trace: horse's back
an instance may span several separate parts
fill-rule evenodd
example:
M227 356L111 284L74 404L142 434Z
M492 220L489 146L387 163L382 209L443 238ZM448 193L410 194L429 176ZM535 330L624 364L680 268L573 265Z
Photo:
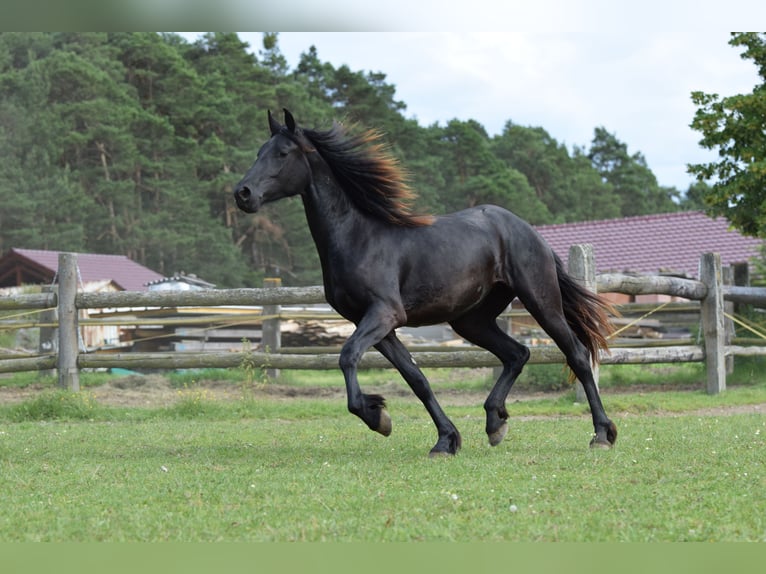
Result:
M396 244L399 279L399 292L410 323L436 323L450 320L478 304L501 285L506 285L509 294L514 290L520 280L526 284L527 272L537 264L549 269L554 262L551 250L532 226L508 210L495 205L482 205L435 218L431 226L402 231Z
M515 291L520 288L524 291L534 288L535 283L541 281L555 281L556 273L556 255L548 243L531 224L509 210L495 205L481 205L453 214L458 218L471 223L475 228L480 229L484 240L493 243L496 268L495 281L506 285Z
M510 255L524 258L525 254L534 258L547 255L553 251L545 240L530 223L506 208L491 204L477 206L453 213L445 217L463 221L475 228L481 230L481 234L489 235L501 243L504 250L508 250Z

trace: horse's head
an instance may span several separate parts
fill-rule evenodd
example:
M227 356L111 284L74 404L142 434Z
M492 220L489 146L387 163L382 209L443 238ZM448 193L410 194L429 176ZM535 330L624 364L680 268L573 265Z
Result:
M246 212L254 213L264 204L286 197L302 193L311 182L311 172L305 153L310 147L299 129L296 129L295 121L289 110L284 109L285 125L281 125L268 111L268 120L272 137L260 148L255 162L242 179L234 188L234 197L239 208Z

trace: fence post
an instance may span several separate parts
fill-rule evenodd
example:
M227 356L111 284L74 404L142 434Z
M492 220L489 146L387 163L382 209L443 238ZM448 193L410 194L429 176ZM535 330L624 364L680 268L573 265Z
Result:
M596 292L596 282L595 263L592 244L577 244L570 246L568 257L568 271L570 275L589 291ZM584 389L580 381L576 381L576 402L586 402L587 398L585 394ZM598 389L599 377L599 367L597 363L592 370L595 383Z
M720 255L716 253L704 253L700 260L699 271L700 281L706 285L707 289L706 297L701 301L701 319L705 350L706 378L706 389L708 394L718 394L726 389L725 337L724 306L722 283L722 269Z
M58 260L58 315L59 319L58 340L58 358L57 362L58 374L58 386L73 391L79 391L79 374L77 362L79 346L78 342L78 314L75 302L77 291L77 255L72 253L59 253Z
M263 316L272 318L265 319L262 324L262 337L261 342L262 350L266 353L279 353L281 348L281 328L279 316L281 309L281 305L264 305L263 310ZM281 287L281 278L265 278L263 286L268 289ZM266 376L270 379L274 379L279 377L279 369L275 369L266 367L265 372Z

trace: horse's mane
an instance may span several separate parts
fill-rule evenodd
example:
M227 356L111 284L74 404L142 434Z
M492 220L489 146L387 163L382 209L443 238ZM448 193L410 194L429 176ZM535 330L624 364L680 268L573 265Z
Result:
M403 226L419 226L428 225L433 221L433 216L414 215L410 209L416 196L407 183L405 174L387 146L381 142L382 134L375 130L369 130L357 135L352 135L342 124L334 123L333 127L325 131L303 129L303 135L314 147L331 169L341 187L352 202L358 209L375 217Z

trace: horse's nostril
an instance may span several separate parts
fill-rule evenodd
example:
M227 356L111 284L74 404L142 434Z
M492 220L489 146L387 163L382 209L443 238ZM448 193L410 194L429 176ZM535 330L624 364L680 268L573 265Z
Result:
M243 185L236 193L237 197L244 201L246 201L250 199L251 195L251 191L248 187L244 186Z

